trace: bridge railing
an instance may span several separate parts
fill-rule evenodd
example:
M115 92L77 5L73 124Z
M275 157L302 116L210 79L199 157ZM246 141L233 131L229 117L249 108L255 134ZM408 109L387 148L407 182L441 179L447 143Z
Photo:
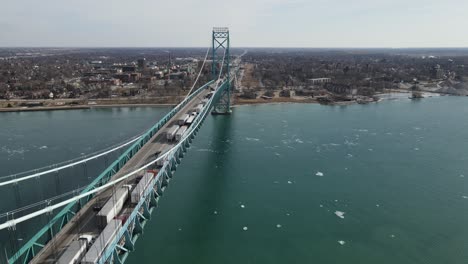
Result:
M150 217L153 210L156 206L160 196L155 191L154 186L156 185L156 189L160 190L162 185L167 184L172 177L181 159L201 126L209 111L219 99L223 92L229 85L225 81L217 90L213 97L193 122L194 126L190 128L189 132L177 146L171 152L166 158L166 162L164 162L163 166L152 180L150 185L143 194L141 198L113 240L103 253L97 264L112 263L123 263L130 252L134 250L135 246L134 244L142 232L142 228L133 229L128 227L134 226L138 227L143 226ZM141 211L146 212L146 215L140 213ZM123 239L126 241L122 243Z
M47 243L52 240L53 236L59 232L84 205L92 199L95 195L90 195L76 202L69 204L53 217L49 223L41 229L10 258L8 259L8 263L12 264L15 263L27 263L36 256L39 251L44 248ZM112 176L116 174L160 129L192 99L214 82L215 81L210 81L185 98L182 102L175 107L144 134L116 160L84 189L81 193L85 193L108 182Z

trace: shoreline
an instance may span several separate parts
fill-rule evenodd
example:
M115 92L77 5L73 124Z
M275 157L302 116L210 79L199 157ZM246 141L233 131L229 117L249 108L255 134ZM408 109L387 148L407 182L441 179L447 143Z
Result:
M140 103L136 102L128 103L114 102L116 103L94 104L72 105L41 106L29 107L4 107L0 108L0 113L5 112L23 112L46 111L78 110L100 108L135 107L173 107L178 103ZM245 105L275 104L286 103L315 104L334 106L341 106L346 105L359 104L359 102L355 100L349 101L337 101L326 104L321 104L316 98L306 97L274 97L270 99L259 98L253 99L247 99L235 97L232 100L233 104L232 105L233 107ZM405 94L410 92L406 91L392 90L384 93L377 94L377 96L382 95L390 95L396 93ZM22 102L35 102L38 100L22 100ZM377 103L383 100L388 100L380 98L380 100L372 102L366 102L369 103Z
M142 104L134 103L131 104L114 104L92 105L87 105L65 106L61 106L29 107L18 107L4 108L0 108L0 112L25 112L46 111L53 111L76 110L80 110L104 108L131 107L171 107L175 104L156 104L140 103Z

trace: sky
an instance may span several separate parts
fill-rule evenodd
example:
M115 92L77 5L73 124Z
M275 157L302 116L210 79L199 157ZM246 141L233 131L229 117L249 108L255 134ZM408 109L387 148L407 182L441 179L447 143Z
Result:
M259 0L235 0L229 1L197 0L52 0L16 0L3 2L0 20L0 47L133 47L206 47L210 45L212 27L229 26L232 47L388 47L393 48L416 47L468 47L468 0Z

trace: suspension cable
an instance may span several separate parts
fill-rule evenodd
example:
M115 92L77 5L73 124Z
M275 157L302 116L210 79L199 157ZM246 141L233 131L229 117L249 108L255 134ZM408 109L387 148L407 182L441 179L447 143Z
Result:
M119 178L109 182L99 187L97 187L85 193L82 193L66 200L58 203L54 205L50 205L45 208L36 211L27 215L11 220L7 221L0 225L0 230L15 226L19 223L23 222L41 215L47 213L49 213L56 209L67 205L80 199L90 195L106 189L113 186L118 183L128 179L135 174L145 169L154 164L158 161L165 158L169 155L175 150L189 137L193 134L194 128L198 126L204 119L209 111L205 110L202 116L203 117L197 116L197 122L189 128L188 132L178 143L155 159L136 169L135 169ZM216 91L220 87L219 82L221 77L222 69L221 69L216 82L217 87ZM206 104L210 106L215 96L212 96ZM226 52L225 50L223 58L222 66L224 65L224 61ZM47 200L50 202L50 199Z
M31 170L0 177L0 180L14 178L8 181L0 182L0 187L19 182L44 175L53 172L55 172L84 163L88 161L93 160L122 148L138 140L147 130L144 132L125 143L118 145L111 146L109 150L104 149L104 150L94 152L90 154L66 161ZM196 85L202 72L208 56L210 48L208 48L204 59L201 67L195 81L186 96L187 97L189 96ZM23 177L17 178L16 177L23 174L31 173L36 172L36 173ZM48 170L37 173L39 171L48 168L53 168ZM55 167L62 164L68 164L59 167ZM94 155L87 158L86 157L90 155Z
M194 82L194 83L189 91L186 96L187 98L190 95L196 84L200 76L202 71L203 71L204 67L205 64L209 53L210 48L208 47L204 60L197 76Z
M56 172L67 168L75 166L100 157L108 154L124 147L136 141L141 138L141 134L135 138L130 140L109 150L105 151L93 156L65 165L44 171L25 176L24 177L16 178L17 175L35 171L38 169L34 170L2 177L0 179L9 178L15 178L7 181L0 182L0 187L27 180L33 178L48 174L52 172Z

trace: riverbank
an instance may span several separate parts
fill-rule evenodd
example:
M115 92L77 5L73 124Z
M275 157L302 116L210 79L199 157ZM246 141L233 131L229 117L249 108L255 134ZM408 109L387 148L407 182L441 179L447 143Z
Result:
M125 98L103 99L88 100L82 99L69 99L45 100L46 99L39 100L0 100L0 112L13 112L36 111L44 111L69 110L99 108L120 107L170 107L175 105L183 99L183 96L166 96L166 97L134 99Z
M172 107L182 100L184 96L167 96L165 97L154 98L134 99L123 98L109 99L83 100L70 99L50 100L0 100L0 112L46 111L100 108L125 107ZM254 99L249 99L238 97L232 99L233 105L271 104L282 103L296 103L336 105L349 105L357 103L371 103L381 101L363 100L359 99L355 100L333 100L319 101L320 97L299 96L283 97L276 95L274 97L266 98L258 97ZM385 100L392 97L399 98L408 97L409 92L404 90L388 90L375 96ZM437 94L424 92L422 96L429 97Z
M32 107L10 108L0 108L0 112L20 112L41 111L48 111L71 110L84 109L103 108L126 107L171 107L175 105L173 104L109 104L107 105L93 105L71 106L64 106L42 107Z

